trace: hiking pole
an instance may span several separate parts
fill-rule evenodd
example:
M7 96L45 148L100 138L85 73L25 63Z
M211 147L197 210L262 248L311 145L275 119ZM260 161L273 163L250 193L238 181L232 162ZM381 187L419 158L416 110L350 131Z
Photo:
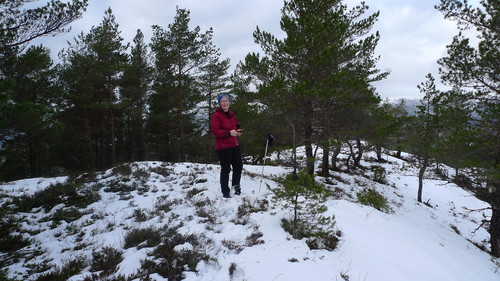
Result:
M259 187L259 193L260 193L262 181L263 179L263 175L265 164L266 159L267 155L268 146L273 144L274 140L274 136L272 134L268 133L267 139L266 142L265 153L263 159L263 164L262 169L260 182Z

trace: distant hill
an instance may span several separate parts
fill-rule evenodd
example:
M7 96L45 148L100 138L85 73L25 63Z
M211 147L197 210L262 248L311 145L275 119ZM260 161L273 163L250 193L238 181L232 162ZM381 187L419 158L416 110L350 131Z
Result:
M396 105L401 103L403 101L405 105L406 110L409 116L414 116L418 109L417 110L417 106L421 104L421 100L417 99L411 99L402 98L398 99L392 99L388 100L390 104Z

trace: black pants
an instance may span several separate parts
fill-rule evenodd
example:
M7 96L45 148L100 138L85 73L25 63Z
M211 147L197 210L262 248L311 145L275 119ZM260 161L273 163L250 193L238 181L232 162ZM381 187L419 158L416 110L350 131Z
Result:
M224 195L229 195L230 191L229 186L229 176L232 165L233 170L232 177L232 186L240 185L241 174L243 166L241 156L241 151L239 146L233 148L217 151L221 167L220 180L221 190Z

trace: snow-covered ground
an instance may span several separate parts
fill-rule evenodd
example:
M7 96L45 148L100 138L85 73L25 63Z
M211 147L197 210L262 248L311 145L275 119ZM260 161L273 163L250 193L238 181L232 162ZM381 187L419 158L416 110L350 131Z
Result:
M59 268L72 259L82 258L88 262L81 272L72 276L69 280L82 280L90 277L92 254L107 246L120 250L123 259L112 276L133 277L139 270L145 259L150 259L155 247L145 244L124 248L125 238L133 230L151 228L175 227L178 233L195 235L205 242L198 245L209 258L197 263L195 271L184 271L184 280L251 281L319 281L326 280L375 281L500 281L499 261L474 245L482 245L488 250L489 233L480 225L483 218L491 215L488 204L476 198L472 193L428 174L423 191L423 204L416 202L417 186L416 169L399 159L384 155L388 162L383 164L367 161L375 155L367 153L362 164L366 169L363 175L333 173L334 177L327 179L315 177L327 187L337 190L337 197L325 203L328 208L326 214L335 216L335 229L342 235L335 251L309 249L305 239L297 240L281 228L281 218L290 218L290 212L272 200L273 192L267 189L279 187L275 179L291 172L289 168L277 166L266 166L261 179L262 166L245 165L242 181L242 195L227 199L222 198L219 185L219 165L189 163L137 162L100 173L86 183L98 189L101 199L79 210L85 215L71 222L49 220L57 211L68 207L61 203L46 212L41 208L16 215L23 220L21 233L34 241L26 250L39 249L40 255L20 259L7 267L9 277L21 280L35 280L40 274L32 270L45 263L48 271ZM4 203L13 197L33 194L57 182L65 182L67 177L19 180L0 185L0 190ZM375 189L388 200L391 211L385 212L357 203L356 193L366 188ZM388 184L379 184L370 179L370 165L384 166ZM175 250L191 249L196 246L187 243L176 246ZM244 214L238 214L243 205L257 209ZM149 280L168 280L157 273L152 273Z

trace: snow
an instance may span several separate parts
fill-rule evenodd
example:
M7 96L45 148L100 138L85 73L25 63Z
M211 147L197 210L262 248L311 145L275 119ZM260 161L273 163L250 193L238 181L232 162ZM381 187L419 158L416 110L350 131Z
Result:
M154 248L140 247L123 248L127 233L132 229L172 227L178 225L177 232L185 234L194 234L206 237L205 251L211 258L198 263L195 273L186 271L184 280L251 281L339 280L362 281L472 281L500 281L499 261L473 244L483 245L488 249L489 234L481 224L483 216L490 217L489 204L478 199L470 192L427 173L423 191L423 199L428 205L417 202L417 169L402 160L385 155L388 162L384 164L369 161L375 156L367 152L362 163L364 167L381 166L387 171L387 184L376 183L367 176L333 172L336 179L332 185L319 176L315 179L329 187L342 189L342 195L327 202L327 214L335 217L335 227L341 235L338 247L333 251L309 249L305 241L292 238L281 226L281 219L290 217L289 211L273 201L271 189L279 186L275 179L291 172L290 167L266 166L261 179L262 166L245 165L241 185L243 195L227 199L222 198L219 185L220 166L216 165L189 163L142 162L126 164L132 171L127 176L112 169L96 175L95 181L100 187L101 200L81 210L87 213L78 220L56 224L52 221L38 222L64 206L56 206L47 213L41 208L16 215L23 219L23 235L31 237L46 253L30 260L22 259L7 268L9 277L35 281L37 274L30 274L29 266L49 259L53 266L61 266L73 257L92 258L92 251L108 246L122 250L123 261L119 265L116 274L131 276L141 268L141 262L151 254ZM32 195L54 183L67 181L68 177L27 179L0 184L3 201L23 195ZM385 212L358 203L355 194L365 188L374 188L388 199L391 211ZM269 204L267 209L251 212L245 218L237 217L238 208L244 204L257 205L265 199ZM104 191L117 183L133 187L133 191L128 194ZM90 277L89 267L69 279L75 281ZM175 247L176 251L192 250L196 245L185 243ZM153 280L168 280L155 272L148 276ZM248 237L258 233L256 243L249 244Z
M36 178L26 179L5 183L1 185L1 190L4 192L8 192L11 196L32 195L37 192L45 189L52 184L61 183L66 181L68 177L58 177L54 178Z

